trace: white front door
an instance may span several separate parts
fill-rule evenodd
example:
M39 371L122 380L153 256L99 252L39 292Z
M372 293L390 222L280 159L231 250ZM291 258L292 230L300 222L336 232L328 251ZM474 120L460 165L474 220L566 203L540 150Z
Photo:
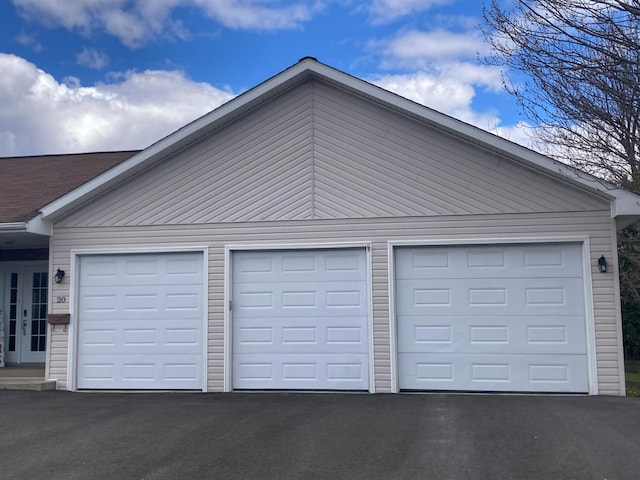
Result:
M233 253L232 315L233 355L233 388L241 389L369 390L368 317L367 272L365 249L342 249L281 251L250 251Z
M8 265L5 281L5 290L3 312L5 335L5 362L18 364L27 363L45 363L45 358L47 327L47 295L49 274L47 264L29 265Z

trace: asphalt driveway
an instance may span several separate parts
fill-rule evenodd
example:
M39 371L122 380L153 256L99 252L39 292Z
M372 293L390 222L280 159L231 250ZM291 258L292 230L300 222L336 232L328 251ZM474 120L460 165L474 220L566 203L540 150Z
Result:
M608 397L560 397L461 395L275 394L109 393L85 393L0 391L0 478L7 479L322 479L625 479L640 479L640 399Z

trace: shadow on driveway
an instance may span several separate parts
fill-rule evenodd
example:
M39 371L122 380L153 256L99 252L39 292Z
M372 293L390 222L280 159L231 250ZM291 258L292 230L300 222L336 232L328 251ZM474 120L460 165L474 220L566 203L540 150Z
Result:
M422 395L263 393L206 394L196 393L87 393L2 391L0 395L0 449L3 459L0 469L1 479L272 479L546 479L640 479L640 399L615 397L463 395L427 394Z

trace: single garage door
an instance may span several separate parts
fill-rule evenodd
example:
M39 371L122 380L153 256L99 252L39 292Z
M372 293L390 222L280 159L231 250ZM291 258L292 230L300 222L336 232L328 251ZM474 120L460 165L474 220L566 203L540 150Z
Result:
M588 392L588 385L585 325L584 290L581 249L580 244L538 244L524 245L396 248L397 341L399 382L400 389L423 390L512 391L533 392Z
M205 346L203 331L203 260L202 253L184 253L82 256L80 262L79 316L77 388L104 389L203 389L203 350Z
M307 251L255 251L237 252L233 254L232 316L233 331L233 388L238 389L299 389L336 390L367 390L369 386L367 271L365 249L330 249Z

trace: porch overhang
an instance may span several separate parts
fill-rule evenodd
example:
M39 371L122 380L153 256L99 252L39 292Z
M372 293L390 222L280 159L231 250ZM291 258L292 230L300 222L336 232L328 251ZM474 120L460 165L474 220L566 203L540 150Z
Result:
M51 222L43 221L40 214L28 221L20 222L12 222L0 223L0 249L18 249L48 247L50 237L52 233Z

